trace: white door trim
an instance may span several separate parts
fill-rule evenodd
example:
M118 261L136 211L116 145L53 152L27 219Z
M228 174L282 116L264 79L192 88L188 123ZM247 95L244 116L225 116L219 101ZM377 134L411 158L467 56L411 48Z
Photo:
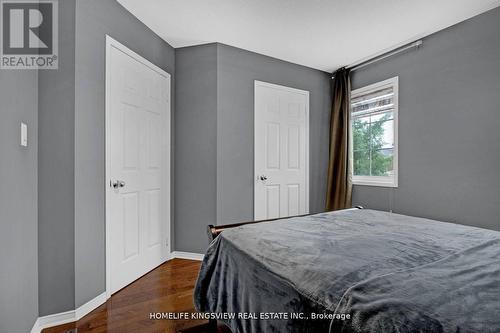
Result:
M171 89L171 75L162 69L128 48L108 35L106 35L106 61L105 98L105 157L106 161L104 189L106 196L106 225L105 229L106 235L106 299L111 298L111 281L110 256L111 252L110 245L110 219L107 204L109 201L109 191L108 191L110 175L110 162L108 154L110 147L110 142L108 135L110 127L109 118L110 107L109 100L110 88L111 52L111 47L119 50L161 75L168 79L169 83L169 89ZM166 237L169 241L169 254L163 258L163 263L171 258L171 237L170 233L171 227L171 219L169 218L169 224L166 229L167 233ZM169 90L168 94L169 96L166 113L166 117L170 126L171 112L171 95ZM171 139L167 136L166 144L169 148ZM163 178L168 179L170 184L170 173ZM170 188L165 187L165 191L170 191ZM171 196L171 192L168 196L170 201ZM166 155L170 155L170 150Z
M305 204L306 210L306 214L310 213L309 212L310 182L309 163L310 161L309 156L310 144L309 146L310 126L310 114L309 109L310 99L310 95L309 91L293 88L257 80L254 80L254 125L255 127L256 119L257 96L256 91L258 86L263 87L267 87L281 90L291 92L302 94L306 97L306 124L305 132L306 130L305 144L307 149L305 153L306 159L305 163L306 167L306 188L305 186L306 196ZM255 128L254 131L254 172L253 177L255 177L255 171L257 168L255 156L255 149L256 145L255 138ZM256 207L255 196L255 181L254 183L254 218L255 216Z

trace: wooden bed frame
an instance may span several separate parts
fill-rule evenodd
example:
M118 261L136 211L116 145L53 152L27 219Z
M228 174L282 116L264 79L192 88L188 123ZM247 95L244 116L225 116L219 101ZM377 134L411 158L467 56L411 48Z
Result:
M276 221L279 220L298 217L303 217L313 215L315 214L303 214L305 215L301 215L288 217L277 218L264 220L254 221L243 222L216 226L212 225L208 225L208 231L207 229L209 240L211 241L215 239L222 231L233 228L245 225ZM348 210L359 209L363 209L363 207L361 206L356 206L353 208L346 209Z

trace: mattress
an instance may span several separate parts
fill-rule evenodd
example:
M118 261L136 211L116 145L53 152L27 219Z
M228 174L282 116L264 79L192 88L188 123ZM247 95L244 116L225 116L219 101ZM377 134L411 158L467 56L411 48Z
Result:
M247 225L223 231L210 245L204 258L194 293L195 306L198 311L216 314L236 333L261 332L496 332L500 330L500 232L372 210L345 210L308 216Z

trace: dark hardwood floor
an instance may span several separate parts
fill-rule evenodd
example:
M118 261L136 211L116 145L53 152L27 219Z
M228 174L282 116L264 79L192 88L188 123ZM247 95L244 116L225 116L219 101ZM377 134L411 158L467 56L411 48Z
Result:
M107 302L77 322L45 329L41 333L64 333L72 329L79 333L87 332L96 333L112 332L121 333L156 332L154 333L195 332L201 333L209 330L203 326L208 322L201 320L156 320L150 319L150 313L163 312L195 312L193 304L193 290L201 262L181 259L172 259L113 295ZM226 327L220 325L218 332L231 333Z

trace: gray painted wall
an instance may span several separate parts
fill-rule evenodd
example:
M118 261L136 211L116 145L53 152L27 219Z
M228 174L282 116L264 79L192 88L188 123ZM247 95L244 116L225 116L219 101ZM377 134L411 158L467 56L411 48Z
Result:
M400 87L399 154L399 188L394 190L363 186L354 186L354 203L381 210L392 209L396 212L500 230L500 219L497 211L500 206L500 179L497 174L500 161L500 132L498 128L500 121L500 109L498 99L500 88L500 7L481 15L425 38L423 49L394 57L356 72L353 77L353 87L357 88L398 75Z
M38 80L36 71L28 70L0 70L0 99L1 103L0 114L0 178L1 182L0 193L0 332L29 332L38 316L37 229L37 161L38 143L37 126ZM20 122L28 123L28 147L20 147Z
M81 305L105 291L105 155L104 151L105 139L105 34L109 35L172 75L172 98L174 83L175 55L174 49L133 16L114 0L86 0L76 2L76 45L75 102L75 222L75 293L75 307ZM172 106L172 116L175 111Z
M206 45L176 49L176 111L175 124L176 134L175 177L176 181L175 194L175 234L176 250L198 252L205 248L208 243L205 230L207 224L216 224L217 174L217 44Z
M326 190L325 182L328 153L330 94L329 79L326 73L222 44L210 44L177 50L176 66L177 84L176 160L176 249L181 251L204 252L208 243L206 235L206 225L216 223L220 224L253 219L253 168L254 152L253 148L254 126L254 79L310 91L310 212L323 211Z
M74 262L74 159L74 135L75 119L74 115L75 57L74 23L75 19L75 0L59 2L59 70L39 70L39 155L38 162L39 198L38 221L39 302L40 316L61 312L74 309L74 281L75 277Z
M326 177L328 157L329 124L331 102L330 97L330 81L327 73L218 43L218 206L217 223L228 223L253 219L254 153L254 80L258 80L309 91L310 97L310 213L324 211L326 187Z

